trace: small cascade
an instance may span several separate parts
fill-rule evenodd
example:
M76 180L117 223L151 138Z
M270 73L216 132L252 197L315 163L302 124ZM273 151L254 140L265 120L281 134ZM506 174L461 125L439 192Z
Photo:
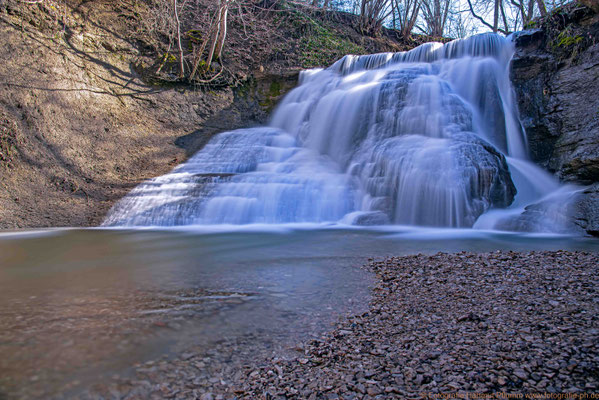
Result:
M217 136L187 162L178 166L169 174L155 178L141 184L113 208L103 225L110 226L176 226L180 225L315 222L335 221L356 209L359 199L349 176L340 173L337 166L326 157L305 148L299 147L295 138L282 130L271 128L255 128L222 133Z
M298 87L288 94L272 116L270 126L220 133L188 161L166 175L142 183L112 209L104 224L108 226L156 226L269 223L311 223L394 224L445 227L479 227L491 229L524 210L525 205L540 200L559 186L528 161L526 139L520 123L509 78L509 64L514 50L510 40L493 34L484 34L446 44L428 43L408 52L343 57L329 68L302 72Z

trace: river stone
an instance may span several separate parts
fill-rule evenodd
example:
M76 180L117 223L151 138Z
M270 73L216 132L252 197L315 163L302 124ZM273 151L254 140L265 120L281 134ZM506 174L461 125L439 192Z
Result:
M539 232L569 234L577 234L584 235L586 232L586 224L582 224L580 221L587 217L581 213L588 211L586 208L581 208L582 200L586 196L579 192L565 192L564 194L544 199L539 202L526 206L525 210L520 214L506 217L496 223L495 228L506 231L529 232Z
M365 226L384 225L390 223L389 218L384 212L376 211L374 212L370 212L362 214L357 216L353 222L356 225Z
M576 224L586 231L589 235L599 236L599 183L596 183L582 192L574 205L574 220Z

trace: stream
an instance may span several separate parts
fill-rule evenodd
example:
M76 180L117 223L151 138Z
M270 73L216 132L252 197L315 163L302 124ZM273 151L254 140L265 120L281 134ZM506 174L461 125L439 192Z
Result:
M296 344L324 333L342 316L366 311L373 277L360 267L371 259L409 254L466 251L483 252L499 250L570 250L599 251L599 242L593 239L555 235L537 235L475 230L430 229L398 226L375 229L319 225L252 225L244 227L197 227L141 230L77 229L7 232L0 235L0 362L0 398L60 398L73 396L90 386L110 379L114 374L127 375L134 365L163 357L178 357L190 349L210 349L220 342L234 340L240 347L267 354L283 354Z

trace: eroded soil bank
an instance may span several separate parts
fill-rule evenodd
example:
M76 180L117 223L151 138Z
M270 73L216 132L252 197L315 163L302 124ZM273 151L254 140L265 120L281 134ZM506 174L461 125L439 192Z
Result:
M410 49L427 40L424 36L405 43L390 34L377 38L362 36L344 18L307 18L297 13L270 12L253 22L251 35L239 24L231 24L222 60L228 72L226 82L214 86L162 80L148 75L152 65L162 59L168 43L157 43L145 29L143 23L155 1L82 1L76 0L32 2L1 0L0 5L0 197L0 229L98 225L110 207L141 181L164 174L186 159L218 132L264 124L279 99L296 84L300 69L328 65L348 52L369 53Z
M144 58L131 34L136 24L128 19L127 1L119 6L93 1L68 10L70 24L65 31L43 27L43 23L52 24L51 18L30 6L24 15L0 9L0 122L0 229L32 227L91 226L99 224L110 207L142 180L165 173L184 160L215 133L263 122L267 112L258 105L259 97L242 98L230 87L212 91L183 86L159 86L146 84L135 70L135 61ZM268 94L268 84L252 82L247 84L256 91L266 84L265 98L273 103L280 93ZM278 78L282 87L293 85L297 77L292 75Z

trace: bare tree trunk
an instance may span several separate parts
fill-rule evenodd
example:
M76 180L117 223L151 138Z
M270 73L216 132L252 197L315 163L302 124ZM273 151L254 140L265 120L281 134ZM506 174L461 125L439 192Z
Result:
M360 12L359 27L362 33L369 35L376 35L380 30L384 21L393 13L393 7L389 0L360 0Z
M408 39L416 23L420 10L421 4L421 0L403 0L403 10L400 6L400 0L394 0L392 3L393 11L395 15L393 21L394 25L398 22L399 26L398 28L403 38Z
M229 2L231 0L223 0L223 4L221 9L219 10L220 14L219 20L220 22L219 34L217 40L217 44L215 52L216 56L216 59L220 59L222 55L222 52L227 34L227 22Z
M406 21L406 26L404 34L404 37L407 38L410 36L413 29L416 24L420 10L421 6L421 4L419 0L415 0L414 2L413 11L410 19Z
M451 5L449 0L445 3L445 8L444 12L442 16L442 20L440 26L440 30L439 37L443 37L444 32L448 17L449 12Z
M495 0L494 17L493 28L493 32L495 32L495 34L498 30L499 10L500 0Z
M508 22L507 19L504 7L502 2L500 7L502 19L504 24L504 28L507 33L509 30Z
M539 10L540 13L543 17L547 15L547 12L545 4L543 0L537 0L537 3Z
M221 36L220 29L221 31L221 19L222 15L221 11L223 4L222 5L223 0L219 0L219 7L217 12L216 29L213 40L212 41L210 50L207 59L206 57L207 68L209 69L212 63L216 50L218 38Z
M442 37L443 35L449 12L451 5L450 0L423 0L418 4L422 6L417 9L422 11L426 29L418 28L428 35L436 37Z
M510 3L517 8L519 12L523 22L522 23L524 27L527 23L527 21L526 12L524 8L523 0L519 0L519 2L513 1L515 0L510 0ZM518 14L516 14L516 19L517 21ZM515 30L517 25L518 24L515 24Z
M177 0L173 0L174 11L174 15L176 24L176 29L177 39L179 54L179 60L180 64L179 69L179 74L180 78L183 78L185 73L184 66L184 57L182 45L181 40L180 21L178 11L178 7Z
M470 12L473 17L489 28L495 30L493 31L498 31L502 33L507 34L504 30L500 29L496 26L495 28L482 17L476 13L476 12L473 5L471 0L466 0L469 7Z
M156 75L160 74L161 71L166 63L167 59L168 61L168 56L170 53L172 46L172 40L169 41L169 46L167 51L164 55L163 59L159 67L156 72Z
M528 8L526 18L526 23L530 22L533 18L534 14L534 4L535 0L529 0L528 4Z
M203 40L199 49L196 53L196 56L192 71L189 80L193 80L197 72L199 67L203 60L203 55L215 28L218 29L218 26L213 25L218 16L214 16L211 20L208 32L207 33L207 37L203 39Z

